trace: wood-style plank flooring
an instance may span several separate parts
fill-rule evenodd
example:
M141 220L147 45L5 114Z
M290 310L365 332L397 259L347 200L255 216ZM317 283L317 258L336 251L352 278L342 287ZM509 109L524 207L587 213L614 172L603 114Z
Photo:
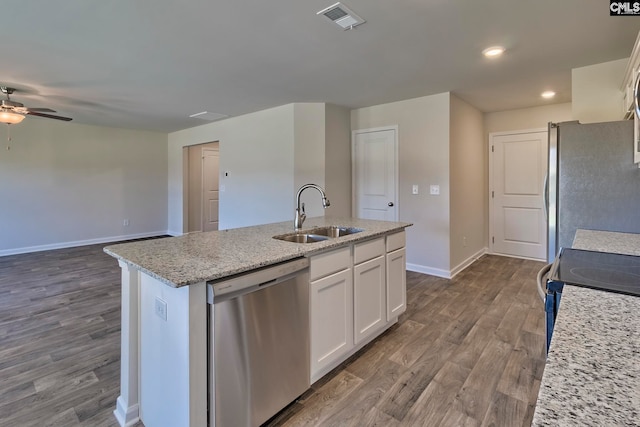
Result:
M313 386L308 392L269 422L269 426L439 426L517 426L530 424L544 364L544 312L535 290L535 276L542 263L494 256L485 256L452 280L408 272L408 309L396 325ZM101 251L104 244L29 254L0 257L0 426L118 426L112 412L119 392L120 314L120 270L116 261Z
M536 291L535 276L544 263L494 256L485 256L451 280L407 272L407 290L408 309L396 325L318 382L296 402L269 421L270 426L530 426L544 366L544 309Z

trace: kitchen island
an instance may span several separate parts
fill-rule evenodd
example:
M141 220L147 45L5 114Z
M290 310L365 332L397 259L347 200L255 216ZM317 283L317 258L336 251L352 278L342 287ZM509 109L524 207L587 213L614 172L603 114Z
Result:
M340 277L349 277L342 285L351 287L350 298L358 292L358 267L378 262L378 271L384 287L385 261L387 266L387 297L380 285L376 290L381 298L393 297L394 306L386 303L384 318L372 328L358 330L357 300L350 302L352 313L344 313L352 318L350 344L342 346L339 353L311 361L312 382L372 339L397 320L397 315L403 311L406 291L405 281L404 228L412 225L407 223L341 218L321 217L308 219L302 231L328 226L359 228L360 232L313 243L296 243L274 239L273 237L294 232L292 222L286 222L114 245L105 248L105 252L117 258L122 269L122 315L121 392L114 412L121 425L132 425L140 418L149 427L157 425L206 426L208 413L207 357L207 282L232 276L290 260L308 257L311 261L311 288L325 285L333 273L336 260L341 267ZM398 279L393 285L395 290L389 295L389 271ZM332 345L334 338L323 330L322 341ZM403 288L399 300L398 285Z
M532 426L640 426L640 298L636 297L580 287L565 285L541 384ZM640 235L587 230L577 230L572 248L640 256Z

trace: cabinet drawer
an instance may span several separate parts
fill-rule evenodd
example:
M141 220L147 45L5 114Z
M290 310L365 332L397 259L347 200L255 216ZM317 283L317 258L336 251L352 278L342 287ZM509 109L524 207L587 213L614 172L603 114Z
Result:
M398 249L402 248L406 246L406 234L404 230L400 232L396 233L386 236L386 252L391 252Z
M354 264L358 264L383 255L385 251L384 238L379 238L377 239L357 244L354 247Z
M342 248L310 257L310 280L312 281L346 269L351 267L351 246Z

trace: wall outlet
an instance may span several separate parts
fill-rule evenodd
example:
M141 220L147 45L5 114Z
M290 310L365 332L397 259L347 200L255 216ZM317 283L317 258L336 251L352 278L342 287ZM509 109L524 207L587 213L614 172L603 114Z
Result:
M160 298L156 296L155 301L155 314L163 320L166 321L167 319L167 303L163 300Z
M130 222L129 224L129 219L124 219L123 222L123 226L129 226Z
M430 194L433 195L439 195L440 193L440 189L439 185L430 185Z
M419 189L418 185L414 184L412 187L412 194L415 195L419 194Z

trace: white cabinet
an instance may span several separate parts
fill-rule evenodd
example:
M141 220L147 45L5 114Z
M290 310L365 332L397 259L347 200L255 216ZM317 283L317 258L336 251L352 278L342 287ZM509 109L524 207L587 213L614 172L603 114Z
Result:
M340 362L344 356L350 352L354 346L353 337L353 283L351 263L351 247L346 247L338 250L315 256L310 259L310 326L311 382L315 381Z
M387 236L386 241L386 303L386 319L388 322L395 319L406 310L406 233L404 231Z
M397 233L353 244L310 257L310 314L311 384L318 380L397 321L398 315L406 310L406 275L405 232Z
M387 295L386 294L387 305L386 320L389 321L397 317L406 310L406 249L402 248L386 254L386 279L387 285L386 289Z
M386 280L385 269L386 265L384 256L385 252L384 237L368 242L354 245L354 261L362 261L354 266L354 337L356 345L371 337L386 325Z

